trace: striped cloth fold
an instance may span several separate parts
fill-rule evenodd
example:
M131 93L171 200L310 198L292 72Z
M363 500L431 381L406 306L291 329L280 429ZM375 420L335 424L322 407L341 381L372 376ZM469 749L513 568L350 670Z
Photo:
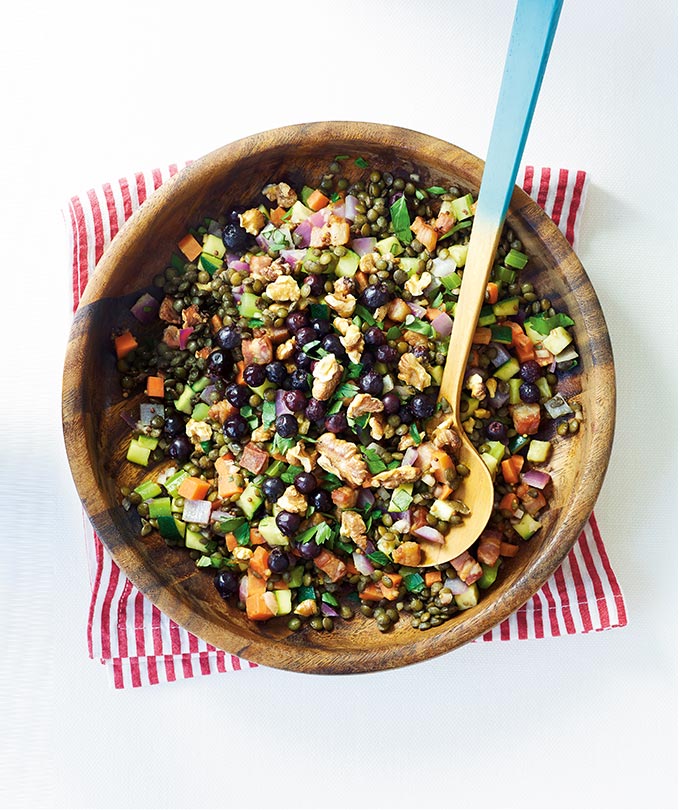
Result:
M137 687L201 675L255 668L254 664L219 650L188 632L166 616L133 586L109 555L84 514L83 519L92 591L87 628L89 656L105 665L115 688ZM480 641L536 639L622 627L628 623L622 593L610 563L593 513L576 543L559 569L522 608L481 637ZM174 164L166 168L140 172L72 197L63 212L70 241L72 301L75 312L87 282L107 246L134 211L164 182L188 164ZM583 171L526 166L521 187L544 208L575 248L587 187L587 174Z

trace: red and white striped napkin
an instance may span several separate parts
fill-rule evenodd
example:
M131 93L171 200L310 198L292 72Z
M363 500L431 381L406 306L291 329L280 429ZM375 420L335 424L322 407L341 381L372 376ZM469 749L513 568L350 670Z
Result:
M89 654L107 667L116 688L133 687L207 674L253 668L257 665L221 651L178 626L143 596L121 572L83 516L92 590L87 630ZM533 639L621 627L628 623L624 601L593 514L565 561L543 587L521 609L483 636L482 641ZM71 276L74 312L99 259L124 222L162 183L184 167L174 164L167 168L138 173L72 197L63 211L71 244ZM526 167L522 186L546 211L574 246L588 181L584 171Z

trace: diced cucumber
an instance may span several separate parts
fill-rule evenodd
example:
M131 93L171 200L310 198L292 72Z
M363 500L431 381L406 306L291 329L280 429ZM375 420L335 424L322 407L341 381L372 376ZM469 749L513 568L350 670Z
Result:
M514 284L516 277L516 272L510 268L499 265L495 265L493 272L493 279L496 281L504 282L508 284Z
M536 344L542 343L545 336L540 333L533 328L529 323L525 321L524 326L525 332L535 346Z
M300 195L300 199L302 203L306 206L310 196L314 193L314 189L306 185L304 185L301 190Z
M472 397L464 393L461 398L461 418L467 418L473 415L474 411L479 407L480 400ZM465 403L467 407L463 407Z
M189 476L189 471L182 469L175 473L166 480L164 485L166 490L173 498L177 496L179 488L184 480Z
M208 253L201 253L198 262L198 268L207 271L211 276L224 265L222 259Z
M535 439L531 440L527 454L527 461L535 463L542 463L547 461L552 451L552 445L550 441L542 441Z
M250 520L255 512L264 501L264 497L261 490L253 483L249 483L237 501L236 504L242 511L246 517Z
M222 239L216 235L209 233L205 235L203 242L203 252L217 257L221 259L223 258L226 251L226 248Z
M174 401L174 406L177 410L190 415L192 411L192 398L195 393L188 384L183 390L177 400Z
M537 521L527 512L525 513L519 522L513 526L515 530L523 539L528 540L541 528L541 523Z
M567 346L573 342L573 337L564 327L558 326L550 331L549 335L545 336L543 339L543 346L554 355L560 354Z
M402 257L399 261L399 268L404 272L410 277L411 276L418 271L419 265L422 260L417 257Z
M494 376L501 380L508 381L518 373L520 369L520 365L517 359L512 357L502 365L494 372Z
M498 302L493 305L493 311L496 316L500 318L506 317L518 314L519 310L519 297L515 296Z
M496 441L488 441L487 445L489 449L488 452L496 458L497 462L501 462L503 459L505 451L505 445L500 442Z
M312 586L303 586L298 587L297 599L298 603L311 599L312 600L316 600L316 594Z
M464 196L453 200L450 204L450 209L457 221L459 221L470 218L473 214L472 208L474 201L472 194L467 194Z
M354 252L348 249L345 254L339 258L335 270L335 275L342 277L353 277L356 273L359 265L360 257Z
M404 483L406 484L401 484L393 490L388 508L388 512L403 512L408 509L413 499L412 495L413 487L413 483Z
M526 265L528 261L528 256L522 252L518 251L513 248L506 254L505 261L506 266L520 270L522 270Z
M277 604L277 616L286 615L292 612L292 594L290 589L277 589L273 591Z
M458 268L463 267L466 263L468 252L468 245L453 245L448 248L449 257L453 260Z
M259 314L259 310L257 308L257 297L254 293L244 292L241 297L241 300L238 305L240 315L245 318L252 318Z
M186 529L184 538L186 547L200 552L204 554L208 554L209 550L204 537L198 532L193 531L187 527Z
M481 458L483 459L485 463L488 468L492 478L496 476L498 465L498 461L495 456L490 453L486 452L481 454Z
M159 439L155 437L143 435L140 435L137 440L138 443L141 447L151 449L149 450L154 450L158 447Z
M434 366L430 368L430 373L434 383L440 386L443 376L444 366Z
M290 210L290 216L288 220L291 224L299 224L311 216L315 213L305 205L301 200L297 200Z
M203 376L194 382L191 386L192 391L199 393L205 389L210 383L210 378Z
M191 414L191 418L197 421L202 421L207 418L210 407L208 404L201 401L195 405Z
M492 566L488 565L482 562L479 562L483 572L482 577L477 582L478 588L485 589L489 587L495 582L500 564L500 559Z
M495 325L491 325L490 330L491 328L492 341L498 343L511 344L513 339L512 330L510 327Z
M399 241L396 236L391 236L377 242L375 248L380 254L382 256L397 256L404 252L404 248Z
M162 537L169 540L182 541L185 535L186 529L185 523L178 519L171 516L162 515L157 518L158 530Z
M285 470L287 466L285 462L281 461L275 460L269 466L265 472L266 477L275 477L279 476L281 472Z
M263 537L270 546L283 546L288 545L289 542L285 535L281 532L277 525L273 516L265 516L260 521L258 528Z
M463 593L454 595L454 597L457 607L462 610L471 608L477 605L479 598L479 591L476 583L474 583L466 589Z
M520 386L521 388L522 380L518 377L514 377L508 380L509 390L509 404L512 405L521 404L521 398L519 392Z
M162 516L171 517L172 513L171 508L171 499L168 497L163 497L159 498L155 498L148 503L149 517L152 518L157 518Z
M431 514L438 520L449 522L456 513L455 509L451 502L438 499L436 499L433 503L430 510Z
M304 573L304 565L298 565L293 568L290 572L288 582L289 588L297 588L301 586L303 581Z
M553 396L550 386L545 376L542 376L537 379L535 383L539 390L542 397L549 399Z
M154 481L149 480L144 482L135 488L134 491L139 494L142 500L147 500L150 498L154 498L161 494L161 488L159 484Z
M461 286L462 280L460 276L454 272L440 278L441 281L448 291L459 288Z
M128 461L145 467L148 465L151 449L140 445L136 439L132 439L129 446L126 457Z
M489 326L497 321L497 318L493 310L493 307L487 305L482 307L479 318L478 322L478 326L482 327L485 326Z
M509 449L512 454L516 453L520 450L524 448L532 440L527 436L522 434L518 434L518 435L509 440Z

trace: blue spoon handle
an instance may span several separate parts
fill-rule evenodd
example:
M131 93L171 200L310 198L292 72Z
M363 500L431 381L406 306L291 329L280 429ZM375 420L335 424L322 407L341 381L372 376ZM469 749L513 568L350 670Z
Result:
M457 305L449 352L440 388L440 395L455 406L459 405L464 373L501 233L558 21L563 0L518 0L494 122L471 234L466 265Z

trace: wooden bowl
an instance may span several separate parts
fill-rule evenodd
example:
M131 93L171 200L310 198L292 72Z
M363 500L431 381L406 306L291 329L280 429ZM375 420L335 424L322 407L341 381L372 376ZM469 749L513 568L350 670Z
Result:
M69 461L80 497L97 533L123 572L151 601L183 627L217 647L263 665L308 673L346 673L382 670L421 661L450 651L476 638L518 609L542 586L571 549L595 503L609 459L614 429L615 399L614 368L606 324L593 287L573 250L548 216L519 187L514 190L508 219L531 258L525 278L572 317L582 364L558 385L566 396L580 398L586 416L579 433L569 440L557 442L552 460L554 492L541 532L521 547L519 555L505 563L502 575L476 607L461 613L437 628L419 632L403 620L387 635L359 616L348 622L338 621L334 633L289 632L283 619L255 625L217 596L210 573L197 569L184 550L168 548L158 535L140 538L138 517L120 507L120 486L141 480L140 469L124 461L130 431L119 415L132 401L122 400L111 342L112 329L132 322L129 307L169 261L179 237L209 214L217 215L233 205L256 201L265 183L285 179L299 189L305 180L317 181L337 154L364 157L373 169L418 173L426 185L455 185L477 193L483 168L482 160L441 140L397 127L351 122L329 122L287 127L255 135L223 147L197 161L161 187L127 223L103 257L84 294L71 329L63 381L63 425ZM359 171L349 159L344 168Z

